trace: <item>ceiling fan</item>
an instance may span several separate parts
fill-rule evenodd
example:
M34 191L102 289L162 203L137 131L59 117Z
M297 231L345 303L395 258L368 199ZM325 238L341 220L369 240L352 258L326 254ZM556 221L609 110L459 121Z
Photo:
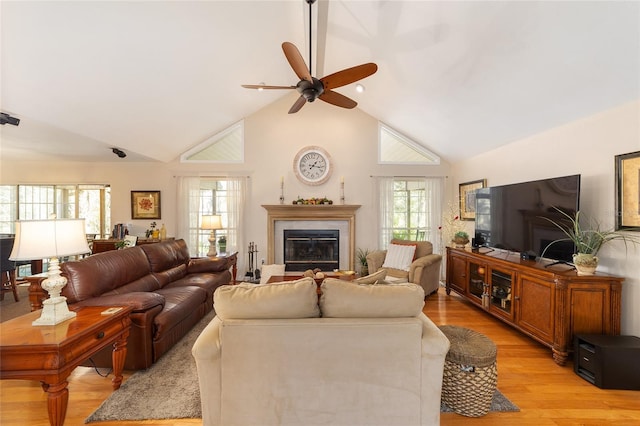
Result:
M309 5L309 67L308 69L303 58L296 46L289 42L283 42L282 48L286 58L295 73L301 80L294 86L277 86L261 84L255 85L242 85L242 87L252 89L295 89L301 94L287 113L291 114L298 112L306 103L319 99L331 104L344 108L351 109L357 106L357 102L339 93L331 90L357 81L376 73L378 66L374 63L368 63L345 69L319 79L315 78L311 74L311 13L312 5L317 0L305 0Z

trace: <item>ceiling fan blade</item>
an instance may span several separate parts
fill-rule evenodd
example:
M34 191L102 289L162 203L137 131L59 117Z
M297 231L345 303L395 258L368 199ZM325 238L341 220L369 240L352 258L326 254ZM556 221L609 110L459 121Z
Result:
M290 65L296 74L300 79L305 80L312 82L312 77L308 68L302 56L296 46L289 42L285 42L282 44L282 48L287 59Z
M378 67L375 63L367 63L361 65L342 70L320 79L324 86L325 90L340 87L354 82L369 76L376 72Z
M357 107L357 102L337 92L330 90L325 89L325 90L319 97L319 99L331 104L344 108L351 109Z
M253 89L296 89L296 86L282 86L262 85L240 85L244 88Z
M306 102L306 99L302 96L300 96L293 105L288 112L290 114L296 113L297 112L303 107Z

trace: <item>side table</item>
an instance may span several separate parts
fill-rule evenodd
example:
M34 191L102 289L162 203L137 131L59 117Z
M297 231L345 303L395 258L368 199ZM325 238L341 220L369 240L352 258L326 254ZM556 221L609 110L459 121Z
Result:
M67 378L77 366L108 345L113 345L113 375L112 384L114 390L119 388L123 379L122 371L127 350L127 340L131 323L129 315L132 310L129 306L123 307L115 313L107 315L101 313L110 307L100 306L96 307L82 307L76 310L78 317L53 326L33 326L31 322L40 316L40 311L34 312L0 323L0 379L19 379L40 381L46 394L50 425L59 426L64 424L68 400Z

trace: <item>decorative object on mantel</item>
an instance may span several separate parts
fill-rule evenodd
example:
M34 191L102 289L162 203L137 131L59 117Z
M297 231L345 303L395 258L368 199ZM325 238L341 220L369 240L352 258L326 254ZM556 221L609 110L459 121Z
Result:
M633 235L629 235L613 230L601 230L600 224L596 220L590 219L586 219L586 225L581 224L582 218L579 211L573 216L557 208L555 209L565 217L561 222L557 222L547 217L542 217L564 232L567 238L556 240L550 243L544 250L541 257L544 257L545 251L555 243L562 241L570 241L575 245L577 253L573 255L573 262L579 276L580 275L594 275L598 264L598 257L596 256L599 251L606 243L616 240L620 240L624 242L626 248L628 243L636 244L640 243L640 237Z
M340 200L341 204L345 204L344 184L344 176L341 176L340 185Z
M221 216L219 215L202 215L201 229L202 229L211 231L208 239L209 243L209 250L207 256L211 257L215 257L217 255L216 248L216 230L222 229Z
M9 259L14 261L35 260L50 258L48 269L48 278L41 283L42 288L48 292L50 297L43 301L43 308L41 316L31 323L35 326L54 325L76 317L76 313L68 309L66 298L60 294L62 289L67 283L67 278L60 274L59 257L85 254L90 252L85 233L85 219L57 219L53 218L46 220L29 220L16 222L16 232L14 245Z
M454 236L452 242L454 243L457 248L464 248L467 243L469 242L468 233L464 231L459 231L454 234Z
M284 176L281 176L280 185L280 196L279 201L280 199L280 204L284 204Z
M292 204L297 205L332 205L333 201L325 197L321 198L317 198L303 199L299 197L297 199L292 202Z

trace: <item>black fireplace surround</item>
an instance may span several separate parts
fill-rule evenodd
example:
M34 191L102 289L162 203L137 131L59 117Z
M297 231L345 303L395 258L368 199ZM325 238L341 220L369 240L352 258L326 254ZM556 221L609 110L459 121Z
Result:
M339 268L339 230L308 230L284 230L284 262L286 271L302 271L318 268L323 271L331 271Z

